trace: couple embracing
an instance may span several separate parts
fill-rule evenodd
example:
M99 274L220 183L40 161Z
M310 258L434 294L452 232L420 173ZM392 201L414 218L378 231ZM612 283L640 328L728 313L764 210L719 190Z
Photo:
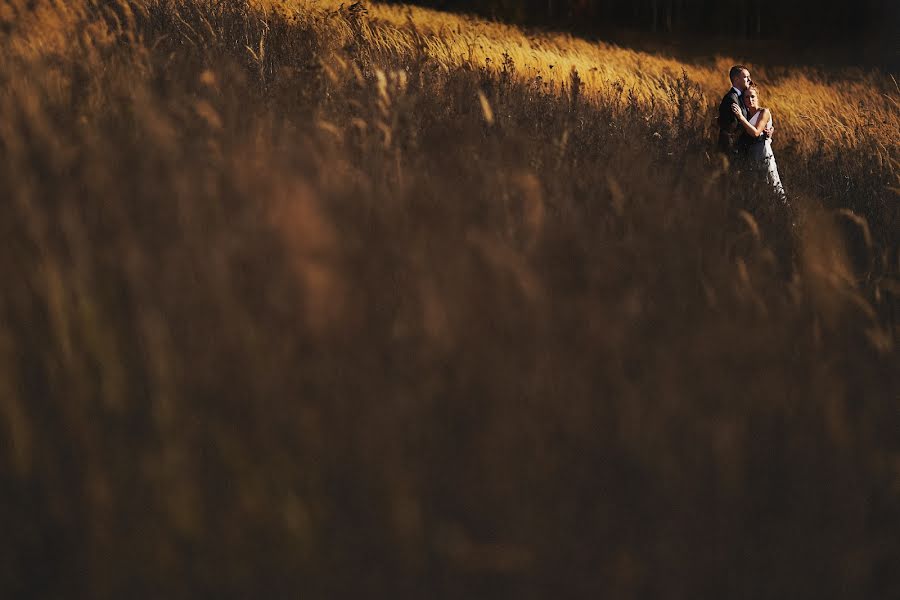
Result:
M780 180L771 143L773 128L772 112L767 108L760 107L759 90L752 82L748 68L737 64L728 71L732 87L724 97L720 105L718 118L719 132L718 148L732 161L746 164L752 170L764 173L767 181L781 198L785 200L785 192Z

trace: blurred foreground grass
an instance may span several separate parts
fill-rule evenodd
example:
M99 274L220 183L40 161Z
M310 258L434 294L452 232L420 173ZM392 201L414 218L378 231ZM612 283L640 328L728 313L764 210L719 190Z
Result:
M0 254L0 591L4 597L753 597L874 598L900 595L895 569L900 528L900 411L898 407L898 93L884 74L832 73L828 99L848 108L844 132L826 110L812 117L773 91L780 168L793 204L789 215L769 194L711 157L711 111L721 83L622 49L546 40L550 58L526 67L519 30L421 11L345 8L317 3L252 6L241 1L86 1L0 3L0 224L5 251ZM469 29L507 55L452 54ZM804 75L784 72L785 95ZM551 76L548 59L566 69Z

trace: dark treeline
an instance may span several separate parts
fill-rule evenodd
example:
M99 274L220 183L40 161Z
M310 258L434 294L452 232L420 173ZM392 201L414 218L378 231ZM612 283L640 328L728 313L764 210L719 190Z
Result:
M620 27L673 35L691 35L696 34L753 39L794 40L805 42L877 45L889 55L884 57L887 61L895 61L900 43L900 3L896 0L783 0L779 2L765 2L761 0L413 0L418 4L448 10L468 11L517 23L573 26L580 30Z

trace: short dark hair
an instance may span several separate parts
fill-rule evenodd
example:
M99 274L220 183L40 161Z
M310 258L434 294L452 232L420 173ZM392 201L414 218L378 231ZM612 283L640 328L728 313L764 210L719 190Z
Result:
M729 77L730 81L734 81L735 77L741 73L741 71L746 70L746 67L742 65L735 65L730 69L729 73Z

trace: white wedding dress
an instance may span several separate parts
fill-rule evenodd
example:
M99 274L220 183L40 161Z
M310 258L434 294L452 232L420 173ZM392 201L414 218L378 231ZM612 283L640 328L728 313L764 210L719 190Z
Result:
M771 143L771 139L767 138L762 142L757 142L750 145L749 150L749 157L751 161L760 165L760 168L765 168L767 182L774 187L775 191L783 200L785 197L785 192L780 179ZM763 112L760 108L749 120L752 126L756 127L757 123ZM770 117L770 125L774 125L774 119Z

